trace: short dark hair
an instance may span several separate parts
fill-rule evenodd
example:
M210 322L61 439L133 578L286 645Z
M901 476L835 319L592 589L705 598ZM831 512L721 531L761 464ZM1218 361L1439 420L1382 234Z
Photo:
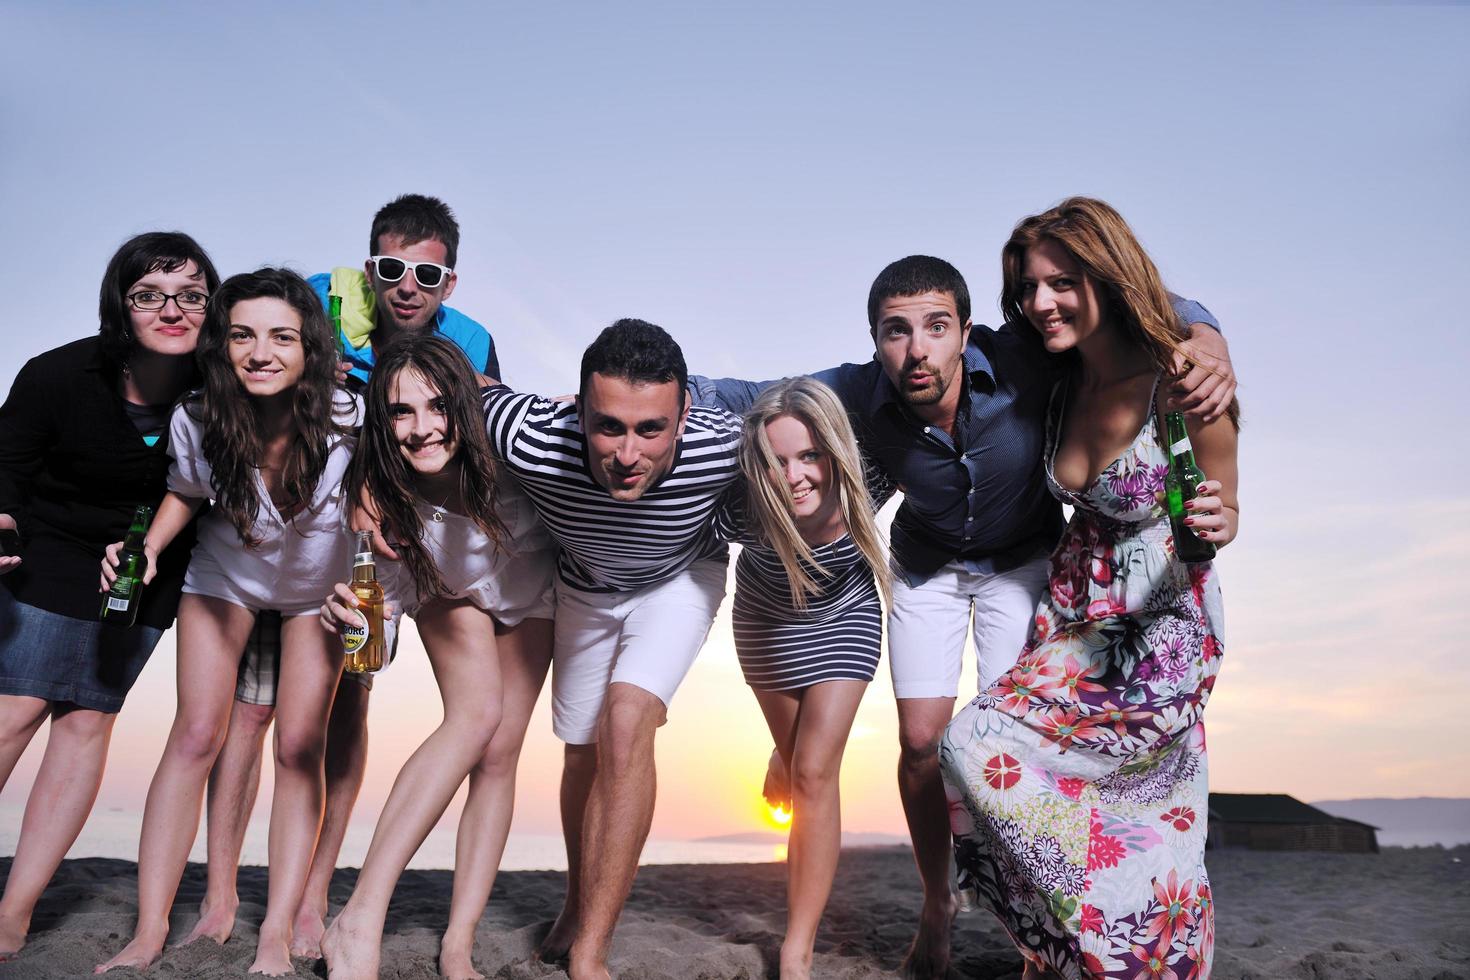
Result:
M688 373L682 350L670 335L660 327L639 319L623 318L606 327L586 350L581 363L579 395L585 397L589 377L593 372L639 384L656 384L676 382L679 388L681 409L687 396Z
M952 295L961 325L970 321L970 296L964 279L955 267L942 259L923 255L911 255L891 263L883 269L873 283L868 297L868 316L871 329L876 330L879 309L883 301L893 297L907 297L933 291Z
M370 234L369 255L379 254L379 238L387 233L401 237L406 245L433 239L443 242L446 250L446 265L453 269L456 264L459 239L459 227L452 211L443 201L433 197L417 194L405 194L385 205L374 216Z
M203 274L205 291L212 294L220 284L219 276L210 258L193 238L181 232L149 232L132 237L120 247L108 263L99 292L99 333L104 355L115 364L125 363L136 343L131 330L131 312L126 299L128 291L140 279L152 272L176 272L192 261Z

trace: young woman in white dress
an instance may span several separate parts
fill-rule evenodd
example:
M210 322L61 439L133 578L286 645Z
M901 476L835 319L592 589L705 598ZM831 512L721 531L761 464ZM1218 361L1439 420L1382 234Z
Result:
M343 662L341 646L316 620L321 595L350 563L352 543L344 525L342 481L352 454L357 405L336 383L337 360L330 325L312 288L291 271L268 268L230 278L211 296L198 347L204 387L183 399L170 420L172 462L167 493L145 538L149 582L157 557L209 499L214 506L200 519L178 613L177 713L147 797L139 854L139 919L133 940L98 972L121 966L143 968L159 958L168 934L168 915L197 832L208 775L223 742L230 715L239 656L260 610L277 610L283 615L281 671L275 735L276 778L269 837L269 898L251 973L290 974L291 919L300 901L323 813L326 722ZM102 563L103 588L110 586L119 545L113 545Z
M475 927L486 903L510 825L516 758L549 662L554 561L550 538L516 484L495 465L486 436L476 377L460 349L435 333L401 337L380 356L367 389L363 438L347 480L347 493L367 504L401 562L382 562L380 577L397 584L405 612L414 619L441 691L444 720L403 766L384 807L351 898L326 933L321 947L332 978L376 977L387 906L400 875L468 774L471 786L461 820L450 925L441 944L440 973L449 978L478 978L471 961ZM321 621L333 632L358 619L352 594L344 582L321 608Z

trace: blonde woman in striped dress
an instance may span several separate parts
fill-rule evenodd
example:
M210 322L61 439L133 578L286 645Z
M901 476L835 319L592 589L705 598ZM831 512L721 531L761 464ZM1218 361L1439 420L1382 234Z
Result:
M745 677L756 695L790 779L793 819L788 854L788 923L779 959L782 980L809 976L816 932L833 883L840 847L839 772L844 749L859 703L878 665L881 637L880 590L887 595L886 563L875 524L863 466L845 410L831 389L811 378L795 378L766 389L746 417L741 459L747 494L721 518L730 533L745 525L733 613L736 648Z

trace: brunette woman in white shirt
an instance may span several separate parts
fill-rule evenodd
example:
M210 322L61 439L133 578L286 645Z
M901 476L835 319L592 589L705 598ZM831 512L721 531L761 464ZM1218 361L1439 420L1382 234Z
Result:
M186 576L179 614L176 717L148 794L139 853L139 922L132 941L98 971L120 966L145 967L159 958L168 932L168 915L197 831L209 771L221 747L229 720L238 659L259 610L274 609L283 613L281 670L275 736L276 777L269 838L270 897L251 972L282 976L292 971L289 949L293 913L300 901L324 809L323 760L327 718L343 661L341 646L316 620L318 599L351 561L351 540L343 525L341 482L351 455L355 405L335 384L336 356L330 327L317 296L303 279L287 270L263 269L231 278L211 297L198 348L204 388L184 399L171 418L172 462L166 495L144 542L149 565L209 498L214 506L199 522L198 540ZM103 586L112 580L116 545L103 563Z
M454 980L479 977L471 961L475 925L483 912L510 824L516 759L549 663L554 556L549 535L511 477L495 464L485 430L477 377L462 352L442 335L416 334L399 338L380 355L366 392L363 435L346 484L350 498L368 500L402 564L380 565L380 579L398 584L405 612L414 618L441 692L444 720L404 765L385 804L351 898L325 934L321 948L333 978L376 978L386 910L399 876L468 774L471 787L461 819L450 925L441 944L440 973ZM335 631L358 619L351 590L340 583L321 610L323 624Z

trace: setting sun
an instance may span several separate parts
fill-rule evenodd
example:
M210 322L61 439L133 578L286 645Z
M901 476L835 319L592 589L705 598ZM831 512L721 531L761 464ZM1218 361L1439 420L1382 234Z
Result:
M768 815L770 821L774 826L781 827L785 827L789 825L793 815L782 806L775 807L770 807Z

